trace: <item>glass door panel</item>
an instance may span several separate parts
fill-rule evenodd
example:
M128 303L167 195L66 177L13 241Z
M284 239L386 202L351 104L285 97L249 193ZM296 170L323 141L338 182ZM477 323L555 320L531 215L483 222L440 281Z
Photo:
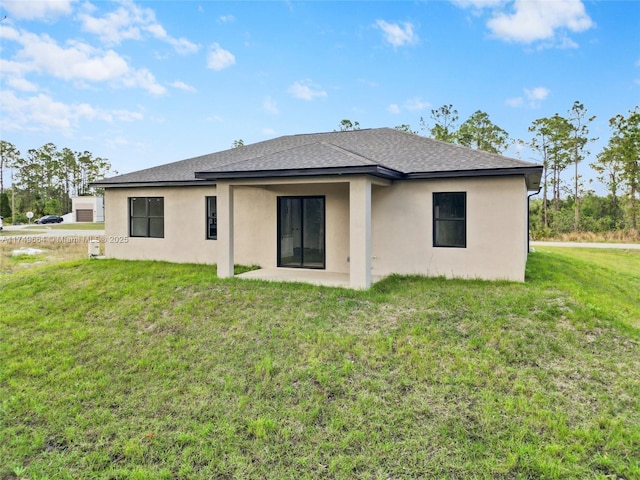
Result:
M325 197L278 197L278 266L287 267L320 268L325 268Z
M302 263L304 267L311 268L324 268L325 255L324 253L325 243L324 226L325 228L324 215L324 198L308 198L303 200L303 259Z
M290 267L299 267L302 263L302 229L301 198L283 197L278 197L279 223L279 257L278 262L279 266Z

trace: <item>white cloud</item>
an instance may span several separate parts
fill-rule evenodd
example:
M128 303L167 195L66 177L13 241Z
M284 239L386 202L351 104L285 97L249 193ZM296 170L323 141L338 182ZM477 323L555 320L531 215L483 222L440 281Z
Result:
M129 122L140 121L144 119L143 113L124 110L115 110L110 113L118 120L124 122Z
M100 18L95 17L86 11L78 14L78 18L81 22L82 26L82 30L99 36L102 42L111 45L116 45L125 40L138 40L142 38L140 25L152 21L152 18L141 18L142 14L142 10L130 4L122 4L117 10L107 13L104 17Z
M550 94L550 90L544 87L536 87L531 89L524 88L524 99L522 96L510 98L506 100L506 104L512 107L517 108L523 106L526 98L527 102L527 106L531 108L536 108L540 105L541 101L545 100L548 96Z
M38 90L38 86L22 77L16 77L12 76L7 79L7 85L13 88L13 89L25 92L34 92Z
M117 86L138 87L142 88L153 94L161 94L165 92L164 88L155 81L155 77L145 69L139 70L130 68L125 59L112 50L104 51L78 41L70 41L64 46L60 45L46 34L38 35L28 32L2 28L3 38L13 40L20 44L21 48L15 55L13 60L3 60L2 65L8 68L1 73L10 77L16 86L21 83L26 86L28 81L24 76L30 73L47 74L55 78L68 81L85 82L110 82Z
M546 99L550 92L547 88L543 87L536 87L530 90L525 88L524 91L527 97L531 101L540 101Z
M7 11L9 15L20 19L33 20L52 20L60 16L72 14L72 4L78 0L31 0L27 1L23 0L4 0L2 4L3 9Z
M199 46L184 38L176 38L169 36L164 28L158 24L153 24L145 27L145 30L151 33L156 38L164 41L173 46L175 51L179 54L185 55L197 52L199 50Z
M236 63L234 55L230 52L222 48L218 43L213 43L215 44L211 45L209 53L207 57L207 67L214 70L219 71L229 67Z
M560 34L566 29L572 32L581 32L591 28L595 25L586 12L584 5L581 0L556 0L552 1L538 0L515 0L512 13L498 12L486 23L494 35L500 39L528 44L536 41L553 39L559 34L561 39L560 46L564 48L576 46L575 42Z
M406 45L413 45L419 42L419 38L415 32L413 24L409 22L405 22L401 25L397 23L389 23L383 20L376 20L376 26L382 30L384 35L385 40L391 44L395 48Z
M194 93L197 91L196 88L181 81L174 81L169 85L177 89L185 91Z
M227 15L223 15L219 17L218 16L218 21L222 23L229 23L235 21L235 17L233 15L229 14Z
M152 37L165 42L172 46L178 54L190 54L199 50L199 46L184 38L176 38L169 35L163 26L157 23L154 10L148 8L143 8L130 1L123 0L117 9L100 17L93 17L94 8L87 6L78 16L84 31L98 35L103 43L110 45L116 45L125 40L142 40L145 33L151 34Z
M451 0L452 3L461 8L472 8L477 10L481 10L487 8L491 8L500 6L506 3L509 0Z
M417 97L414 98L407 100L404 105L407 110L412 111L419 111L431 107L431 103L424 101Z
M276 115L279 114L279 110L277 106L277 103L272 97L268 96L264 99L263 104L263 108L265 112Z
M21 32L14 38L23 48L14 56L19 60L14 62L20 65L19 70L23 73L29 72L48 73L55 77L67 80L72 79L79 79L91 81L104 81L116 78L127 72L128 68L126 61L112 50L102 51L96 49L87 44L76 42L71 42L65 47L60 46L46 34L38 35L27 32ZM13 71L18 69L14 66Z
M166 93L166 89L157 82L154 75L146 69L139 69L131 72L122 78L122 82L125 86L142 88L154 95L161 95Z
M431 107L431 103L425 101L418 97L414 97L405 101L401 106L395 103L391 104L387 107L387 111L393 114L398 114L404 109L410 111L420 111Z
M271 128L263 128L262 130L262 134L266 136L272 136L276 135L276 130L275 130Z
M387 109L390 113L395 114L399 114L401 110L400 111L400 107L396 104L390 104Z
M110 122L111 117L108 113L94 108L87 103L67 104L53 100L49 95L41 94L27 98L18 98L12 91L4 92L0 100L2 109L4 113L3 128L10 130L23 130L28 124L32 129L34 124L37 130L57 129L67 133L82 119L99 119Z
M172 46L177 53L183 55L195 53L200 49L199 45L195 44L184 38L179 38L167 37L166 41Z
M28 72L30 68L26 64L19 62L11 61L0 58L0 73L2 76L15 75L21 76Z
M304 100L309 101L313 100L319 97L327 97L327 93L318 86L312 83L312 81L308 79L304 80L298 81L289 87L288 91L293 97Z

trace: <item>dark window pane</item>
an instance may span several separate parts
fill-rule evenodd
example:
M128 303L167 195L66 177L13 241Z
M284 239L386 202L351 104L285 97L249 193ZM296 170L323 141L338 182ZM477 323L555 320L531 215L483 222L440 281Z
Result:
M464 219L465 209L465 203L464 194L456 193L446 193L444 194L437 194L435 207L436 209L436 218L441 219Z
M433 238L434 246L439 247L466 247L466 194L463 192L455 192L451 193L433 193Z
M217 239L217 201L216 197L207 197L207 239Z
M148 204L146 196L145 198L131 198L131 213L132 217L147 217L147 206Z
M436 221L436 246L448 246L465 247L465 226L463 221Z
M149 198L149 216L154 217L159 217L164 215L163 198Z
M154 217L149 219L149 237L162 238L164 237L164 218L156 218Z
M144 218L131 218L131 237L144 237L148 236L147 230L148 220L145 216Z

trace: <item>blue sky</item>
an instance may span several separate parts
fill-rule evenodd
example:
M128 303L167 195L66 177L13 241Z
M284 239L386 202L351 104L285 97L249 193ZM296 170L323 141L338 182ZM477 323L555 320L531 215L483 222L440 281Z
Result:
M360 122L361 129L406 124L419 131L420 116L431 126L430 111L448 103L458 110L461 122L480 109L514 138L529 140L528 126L537 118L565 113L579 99L596 118L590 132L601 139L590 146L593 158L609 137L608 119L640 104L640 1L516 0L285 2L141 1L1 0L0 9L0 55L0 136L25 152L49 142L110 159L114 169L122 173L225 149L238 139L251 143L283 135L336 130L342 118ZM533 161L530 152L512 148L506 154ZM593 177L586 160L581 168L583 175Z

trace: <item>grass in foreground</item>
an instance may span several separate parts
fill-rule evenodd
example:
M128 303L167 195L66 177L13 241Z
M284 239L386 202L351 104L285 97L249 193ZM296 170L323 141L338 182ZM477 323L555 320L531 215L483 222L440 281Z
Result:
M51 223L49 224L36 224L25 227L29 230L45 229L62 230L104 230L105 226L104 222L80 222L66 223L62 223L56 224Z
M0 278L4 274L46 265L52 265L67 261L88 258L88 244L84 241L75 243L71 242L65 242L64 239L49 237L36 237L32 236L26 237L16 237L0 238ZM22 254L18 252L35 248L41 253L31 254ZM4 305L0 304L0 314L2 314Z
M393 277L364 292L306 286L217 279L213 267L150 262L78 261L0 276L0 459L0 478L58 479L229 478L640 478L640 369L639 328L640 252L609 252L559 249L530 255L527 284Z

